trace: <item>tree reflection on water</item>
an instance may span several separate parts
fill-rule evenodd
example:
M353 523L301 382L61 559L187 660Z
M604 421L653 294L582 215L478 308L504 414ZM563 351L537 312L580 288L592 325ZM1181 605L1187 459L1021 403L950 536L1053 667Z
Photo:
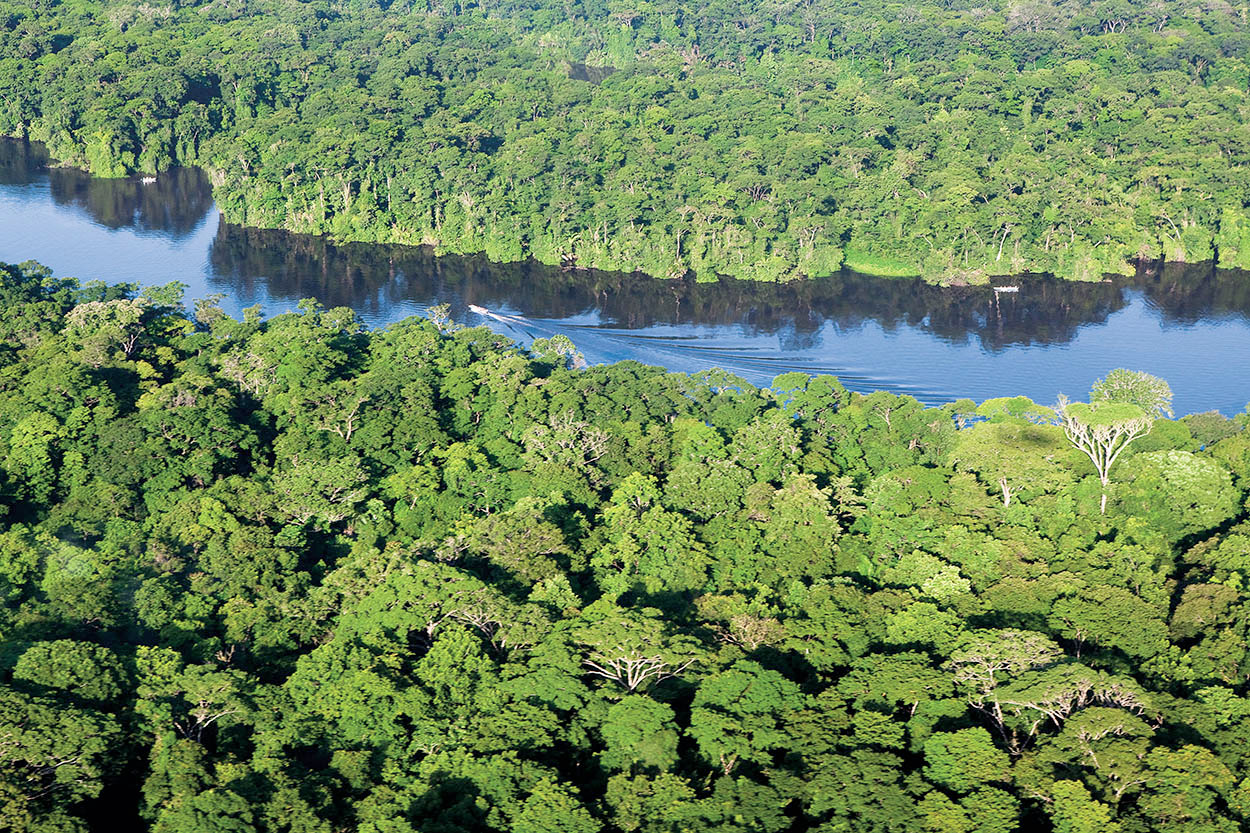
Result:
M47 176L53 201L58 205L73 207L86 213L93 222L111 229L132 228L141 233L167 234L176 239L189 235L203 220L213 205L211 186L205 174L198 169L178 168L163 173L147 184L141 177L110 179L95 178L80 169L51 166L47 153L40 144L5 140L0 142L0 185L30 185Z
M387 308L409 300L457 299L452 312L463 315L469 305L517 310L534 319L565 319L596 310L604 324L630 329L664 325L739 325L751 333L783 333L797 349L814 346L810 341L828 322L847 330L871 321L890 331L903 325L918 327L953 343L975 338L987 350L1001 350L1017 345L1044 345L1069 342L1081 326L1101 322L1128 303L1126 290L1139 290L1168 319L1183 323L1228 314L1250 318L1250 275L1185 264L1144 265L1133 278L1096 283L1077 283L1041 276L1011 278L1019 293L996 293L992 287L939 287L908 279L879 279L847 272L816 280L778 285L727 280L706 283L658 280L647 276L579 270L571 271L536 263L496 264L481 257L436 255L429 248L359 244L335 244L324 239L269 230L248 229L222 223L212 246L211 264L222 289L248 297L268 296L292 301L315 296L328 306L350 306L371 317L383 316Z
M887 331L915 327L953 344L974 341L991 352L1023 345L1050 345L1070 342L1082 326L1100 323L1129 303L1130 292L1140 292L1168 323L1187 324L1228 315L1250 319L1250 273L1215 270L1208 264L1143 264L1132 278L1078 284L1039 275L995 280L1020 286L1020 292L998 294L990 287L940 287L909 279L879 279L847 272L820 279L780 285L734 281L658 280L647 276L557 268L533 262L498 264L477 256L435 255L431 248L356 243L336 244L326 239L273 230L243 228L221 222L209 250L208 284L237 298L280 304L314 296L327 306L350 306L374 323L394 320L396 308L452 301L455 317L466 320L469 305L518 311L533 319L560 320L589 315L593 323L626 330L660 326L735 326L748 335L778 335L783 350L811 350L829 325L849 331L872 321ZM47 177L53 202L85 212L95 224L179 239L191 234L212 210L211 186L203 171L177 168L146 184L137 178L99 180L77 169L50 167L46 152L36 143L0 140L0 185L29 186Z

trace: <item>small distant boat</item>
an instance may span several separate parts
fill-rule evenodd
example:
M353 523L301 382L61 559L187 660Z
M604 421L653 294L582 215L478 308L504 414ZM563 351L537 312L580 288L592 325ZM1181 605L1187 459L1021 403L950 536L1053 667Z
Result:
M154 184L158 179L154 176L145 176L140 179L141 184L147 185Z
M507 324L524 324L524 320L516 316L508 315L495 312L475 304L469 304L468 309L472 312L481 316L488 317Z
M1005 285L1003 286L997 286L993 287L994 292L999 293L1015 293L1019 291L1018 286L1010 285Z

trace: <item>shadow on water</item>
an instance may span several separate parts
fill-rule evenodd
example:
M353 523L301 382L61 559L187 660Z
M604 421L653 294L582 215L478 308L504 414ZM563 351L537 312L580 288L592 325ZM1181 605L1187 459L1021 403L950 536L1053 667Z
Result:
M1143 290L1149 303L1161 313L1167 322L1179 324L1192 324L1218 317L1237 316L1250 322L1250 272L1237 270L1217 270L1211 264L1153 263L1142 265L1130 285Z
M592 362L632 359L688 372L718 365L760 384L787 370L835 373L856 390L893 389L933 401L1024 392L1045 399L1060 390L1075 393L1115 365L1143 368L1173 381L1179 409L1241 411L1250 387L1250 366L1239 358L1250 353L1250 273L1213 270L1210 264L1145 264L1131 277L1092 283L1067 282L1040 275L997 280L1017 286L1017 292L995 292L991 286L941 288L910 279L879 279L846 272L823 279L776 285L734 281L658 280L647 276L553 267L531 262L498 265L478 256L436 256L429 248L366 244L337 244L322 238L234 226L218 220L206 176L191 168L169 172L146 185L137 178L99 181L76 169L52 168L39 145L0 139L0 260L43 259L61 274L153 284L182 279L194 298L221 291L230 312L257 303L269 315L293 308L298 300L313 296L327 306L351 306L369 325L380 326L446 302L455 320L487 325L523 343L534 337L567 333ZM477 315L471 305L499 315Z
M991 352L1023 345L1049 345L1070 342L1082 326L1101 323L1128 303L1126 290L1137 290L1170 322L1189 323L1232 314L1250 319L1250 274L1213 269L1209 264L1145 264L1133 278L1097 283L1077 283L1041 276L1014 278L1021 292L996 294L991 287L936 287L914 279L880 279L847 272L821 279L778 285L727 280L712 282L658 280L647 276L584 270L571 271L534 262L501 265L477 256L435 255L429 248L371 244L337 244L319 237L220 224L210 246L208 281L214 288L250 302L281 303L314 296L327 306L350 306L375 324L393 320L393 308L452 301L454 313L464 318L470 305L523 312L530 319L562 320L591 314L596 325L628 330L662 326L739 326L747 333L778 335L787 349L812 349L828 323L844 332L874 321L887 332L914 327L952 343L976 342ZM181 238L195 230L212 208L211 185L198 169L174 169L146 185L139 178L97 179L77 169L52 167L40 144L0 140L0 185L28 185L47 177L54 203L84 211L95 224Z
M49 171L53 199L59 204L76 207L86 211L96 223L112 229L131 227L142 233L166 233L177 239L191 234L213 206L211 187L205 175L198 169L174 169L161 174L154 182L146 184L135 178L104 180L91 177L76 169L54 168Z
M176 167L145 183L141 177L110 179L95 178L80 169L51 166L45 149L40 144L3 140L0 144L0 185L29 185L47 178L52 199L57 205L77 209L86 213L94 223L110 229L130 228L142 234L165 234L176 240L190 235L203 220L213 206L211 187L206 175L198 169Z
M476 256L436 256L427 248L365 244L335 244L324 239L278 231L246 228L222 223L210 249L214 284L238 297L292 301L315 296L328 306L348 306L377 321L398 304L452 302L453 315L463 320L470 304L497 310L521 311L531 319L562 320L593 314L595 324L628 330L662 326L738 326L748 333L780 335L789 349L813 349L828 322L840 330L851 330L873 321L888 332L904 327L917 328L954 344L976 341L984 350L999 351L1022 345L1058 345L1072 340L1081 327L1102 322L1128 304L1126 289L1138 290L1166 319L1184 323L1228 314L1250 319L1250 275L1182 264L1144 266L1133 279L1081 284L1042 276L1014 279L1021 291L1001 294L989 287L936 287L915 279L879 279L847 272L818 280L778 285L726 280L708 283L658 280L647 276L585 270L569 271L533 262L501 265Z
M0 138L0 186L16 186L33 184L46 175L49 162L48 155L41 144L24 142L17 140Z

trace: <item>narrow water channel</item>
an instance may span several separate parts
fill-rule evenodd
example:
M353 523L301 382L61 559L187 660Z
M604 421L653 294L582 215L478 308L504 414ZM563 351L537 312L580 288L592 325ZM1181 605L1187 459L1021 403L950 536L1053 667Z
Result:
M72 169L50 168L39 146L0 139L0 261L39 260L60 275L152 285L178 280L188 285L188 299L224 293L223 307L234 314L257 303L268 316L294 309L299 299L313 296L327 306L351 306L370 326L382 326L446 302L459 323L488 326L523 343L537 337L566 333L592 363L631 359L689 373L718 366L760 385L789 370L838 375L852 390L888 389L932 402L1022 394L1048 404L1061 392L1080 399L1092 381L1114 367L1124 366L1157 374L1172 383L1178 413L1216 409L1232 416L1250 402L1250 274L1177 264L1141 269L1134 278L1086 285L1039 277L995 281L1019 287L1016 292L996 292L990 287L939 288L915 280L875 279L851 273L785 286L734 282L662 281L644 276L564 270L535 263L498 265L477 257L436 256L424 248L358 244L336 245L320 238L232 226L220 220L204 175L191 169L171 172L146 185L137 179L99 180Z

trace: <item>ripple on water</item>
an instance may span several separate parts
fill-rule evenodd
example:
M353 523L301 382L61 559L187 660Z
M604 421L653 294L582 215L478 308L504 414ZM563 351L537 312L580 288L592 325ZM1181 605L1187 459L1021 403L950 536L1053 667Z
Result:
M987 287L937 288L912 280L880 280L849 273L782 286L727 281L702 283L587 271L568 272L534 263L502 265L477 257L437 257L424 248L356 244L338 245L319 238L231 226L219 220L206 178L194 169L163 174L147 186L135 180L98 180L69 169L49 170L38 146L0 140L0 261L40 260L61 275L153 285L182 280L192 299L223 292L223 308L235 315L257 303L268 314L294 310L299 298L315 297L327 306L351 306L370 326L380 326L446 302L458 321L485 325L523 343L561 333L569 336L591 363L631 359L689 373L717 366L760 385L790 370L837 375L849 389L907 392L929 403L1020 394L1051 403L1059 392L1082 397L1092 381L1117 365L1146 370L1171 382L1178 412L1218 409L1229 415L1242 411L1250 397L1250 274L1183 265L1143 268L1133 279L1083 285L1036 277L1014 279L1018 293L995 293ZM468 311L471 303L502 316L481 318Z

